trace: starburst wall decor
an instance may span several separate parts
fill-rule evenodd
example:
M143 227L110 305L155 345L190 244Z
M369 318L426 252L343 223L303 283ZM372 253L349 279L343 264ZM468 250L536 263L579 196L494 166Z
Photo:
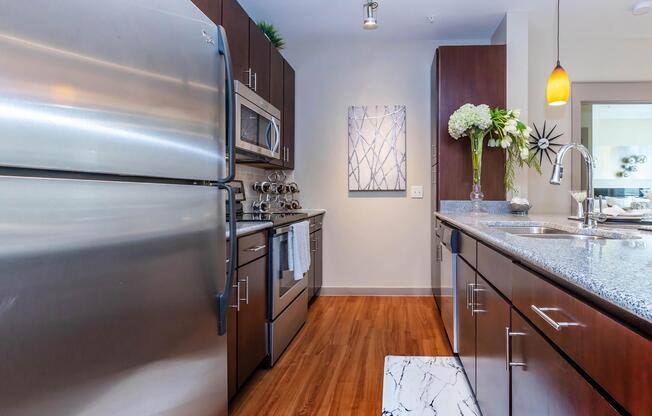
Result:
M541 165L544 153L550 163L554 162L552 160L551 153L555 155L558 154L554 147L561 147L562 145L554 142L564 135L560 133L554 136L553 135L557 125L553 126L548 133L546 130L546 123L544 120L543 128L541 132L533 122L534 131L530 135L530 150L534 150L532 157L534 158L539 157L539 163Z

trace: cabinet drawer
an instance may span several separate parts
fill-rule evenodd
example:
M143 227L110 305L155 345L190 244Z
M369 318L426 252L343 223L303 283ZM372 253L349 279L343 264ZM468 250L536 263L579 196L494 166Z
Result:
M477 248L477 268L478 272L498 289L506 297L511 300L512 296L512 261L498 252L479 242Z
M534 329L517 313L512 310L511 364L512 388L512 416L538 416L617 415L618 413L600 393L578 372Z
M513 304L525 315L547 336L628 411L634 414L645 414L652 406L652 342L634 332L541 277L514 263L513 268Z
M309 220L309 225L310 231L311 233L318 230L322 228L323 222L323 215L318 215L320 216L311 217Z
M258 258L266 255L268 251L268 244L267 233L266 231L244 236L238 239L238 267L250 262Z
M473 238L462 232L460 232L460 254L472 267L476 268L477 258L477 241Z

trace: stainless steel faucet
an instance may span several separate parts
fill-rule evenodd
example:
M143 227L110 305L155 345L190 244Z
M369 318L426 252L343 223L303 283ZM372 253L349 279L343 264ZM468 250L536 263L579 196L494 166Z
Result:
M602 218L602 198L600 201L600 214L594 213L594 205L595 197L593 183L593 178L594 160L589 150L583 145L575 143L570 143L561 147L557 155L554 163L550 181L551 184L560 185L563 177L563 160L566 154L569 150L574 149L580 152L585 162L587 170L587 193L586 204L584 212L584 219L583 224L584 228L596 228L599 220Z

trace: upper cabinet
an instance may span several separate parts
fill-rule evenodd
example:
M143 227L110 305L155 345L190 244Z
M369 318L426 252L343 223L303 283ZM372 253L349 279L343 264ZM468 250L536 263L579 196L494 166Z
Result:
M219 25L222 23L222 14L223 0L192 0L195 5L210 19L216 24Z
M229 45L229 49L231 54L233 71L235 79L247 85L251 83L253 78L250 69L249 49L250 45L250 19L245 11L236 0L223 0L222 19L222 25L226 32Z
M284 99L282 115L282 141L283 147L282 158L284 162L284 167L288 169L294 169L295 139L295 71L286 61L284 64Z
M221 24L225 29L231 54L234 77L255 92L265 100L269 102L281 112L281 150L279 159L261 162L249 162L263 167L287 169L294 169L295 133L295 71L257 25L247 14L237 0L192 0L215 24Z
M455 140L448 134L448 120L452 113L465 103L486 104L492 107L506 107L506 47L502 45L482 45L478 46L443 46L438 48L435 60L431 69L431 78L435 83L432 87L432 148L435 153L432 164L435 168L437 202L444 200L467 200L472 186L472 163L470 153L470 142L467 138ZM491 174L495 172L504 172L505 153L492 148L483 154L482 165L483 176L482 187L486 200L504 200L506 194L502 175ZM485 140L485 150L489 146Z
M249 19L249 64L250 78L249 87L267 101L270 101L270 54L272 46L271 43L262 31L257 26L253 20Z
M273 106L282 111L283 110L284 80L284 69L285 61L282 55L275 47L270 47L270 64L269 68L270 80L270 102Z

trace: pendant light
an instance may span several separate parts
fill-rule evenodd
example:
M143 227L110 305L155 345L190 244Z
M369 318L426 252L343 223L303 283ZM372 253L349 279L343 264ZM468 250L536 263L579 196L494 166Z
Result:
M364 18L363 23L363 28L366 30L370 30L377 29L378 25L377 18L377 13L378 3L372 0L368 0L363 6L363 14Z
M559 57L560 31L560 22L559 18L560 14L560 0L557 0L557 62L556 66L549 77L546 90L546 96L548 104L552 106L559 106L567 104L570 94L570 80L567 73L561 65Z

